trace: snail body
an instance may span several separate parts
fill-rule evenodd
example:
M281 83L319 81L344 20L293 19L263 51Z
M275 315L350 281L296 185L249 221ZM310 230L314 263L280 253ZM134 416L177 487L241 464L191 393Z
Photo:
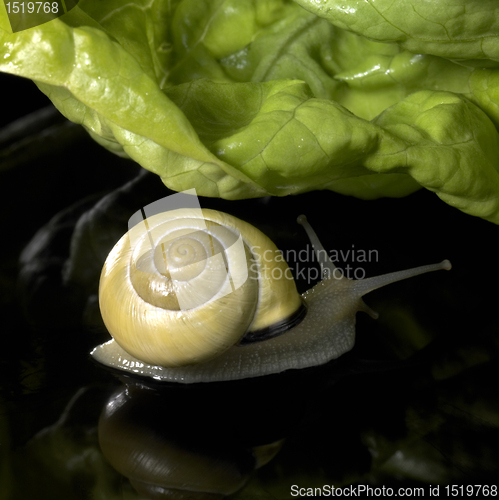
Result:
M336 269L303 215L298 220L305 228L321 264L323 280L302 295L298 293L287 264L271 240L251 225L227 214L211 210L178 209L150 217L130 230L116 245L107 258L101 275L99 298L103 320L114 339L94 349L92 356L99 362L110 367L159 380L186 383L238 380L324 364L352 349L355 341L355 314L361 311L377 316L362 300L363 295L387 284L430 271L451 268L448 261L361 280L349 280Z

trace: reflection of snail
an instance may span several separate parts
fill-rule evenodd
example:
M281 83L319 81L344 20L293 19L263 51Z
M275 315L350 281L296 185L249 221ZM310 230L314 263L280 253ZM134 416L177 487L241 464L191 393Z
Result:
M323 364L350 350L354 344L356 311L364 311L377 316L361 299L364 294L390 283L430 271L450 268L449 261L362 280L351 280L339 274L303 215L298 220L305 227L322 267L324 279L300 297L288 267L273 242L253 226L227 214L210 210L197 211L181 209L152 216L124 235L108 256L102 272L99 295L103 319L114 340L96 348L92 353L96 360L109 366L163 380L193 382L241 379Z
M222 400L215 395L215 400L222 406L215 405L198 420L193 417L199 409L199 404L211 405L209 398L197 393L202 398L191 397L189 393L160 393L150 388L132 384L119 389L107 402L99 420L98 431L100 448L111 466L126 477L144 499L218 499L231 494L242 488L254 470L259 468L271 461L281 448L284 439L278 437L273 442L263 443L245 439L245 429L243 424L234 434L235 425L231 425L234 416L232 411L228 411Z

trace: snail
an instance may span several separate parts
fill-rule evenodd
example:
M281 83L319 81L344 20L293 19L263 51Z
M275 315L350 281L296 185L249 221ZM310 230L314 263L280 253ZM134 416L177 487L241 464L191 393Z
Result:
M385 285L431 271L452 268L448 260L415 268L360 280L352 280L342 275L330 259L304 215L297 220L305 229L320 263L323 279L303 294L299 294L289 268L275 244L255 227L233 216L213 210L178 209L154 215L135 226L119 240L107 258L102 271L99 288L99 302L103 320L113 339L94 349L91 354L97 362L112 368L162 381L189 383L236 380L273 374L287 370L322 365L352 349L355 341L355 315L361 310L376 318L377 314L364 303L362 296Z

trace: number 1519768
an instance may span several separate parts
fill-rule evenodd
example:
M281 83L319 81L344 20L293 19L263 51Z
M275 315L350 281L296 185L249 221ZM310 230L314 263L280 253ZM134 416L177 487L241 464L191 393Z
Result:
M21 13L19 14L43 13L47 14L52 13L58 13L59 9L59 4L56 2L46 2L38 1L36 2L6 2L5 4L8 14L14 14Z

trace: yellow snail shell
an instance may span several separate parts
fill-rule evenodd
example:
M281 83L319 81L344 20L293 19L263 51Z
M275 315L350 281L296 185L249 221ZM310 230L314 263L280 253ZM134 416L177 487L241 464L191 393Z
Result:
M448 261L362 280L351 280L339 274L303 215L298 220L305 228L321 263L324 279L300 297L289 269L274 243L260 231L244 221L224 213L203 209L201 218L198 210L179 209L152 216L123 236L108 256L101 275L99 298L103 321L114 339L98 347L91 353L96 360L110 367L160 380L188 383L243 379L323 364L342 355L353 347L355 338L355 314L361 310L377 317L361 299L363 295L386 284L430 271L451 268ZM288 323L291 328L280 335L247 344L239 343L249 333L271 330L274 324L280 333Z

